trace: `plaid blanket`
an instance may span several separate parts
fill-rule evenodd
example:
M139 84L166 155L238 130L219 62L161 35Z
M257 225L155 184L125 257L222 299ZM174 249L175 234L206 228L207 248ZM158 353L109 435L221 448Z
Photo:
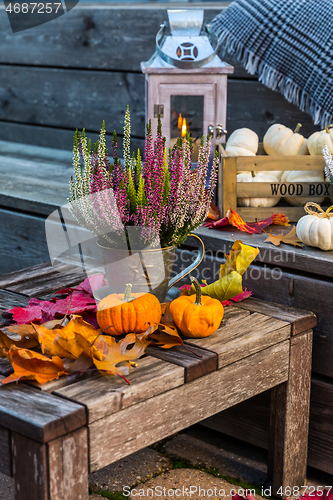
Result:
M271 89L281 92L288 101L297 105L301 110L310 113L315 123L324 127L333 121L333 0L234 0L227 8L214 18L210 25L214 29L225 52L234 53L250 74L257 73L261 82Z

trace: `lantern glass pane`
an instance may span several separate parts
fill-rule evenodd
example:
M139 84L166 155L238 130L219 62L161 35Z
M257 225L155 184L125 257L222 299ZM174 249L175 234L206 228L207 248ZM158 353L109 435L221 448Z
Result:
M203 133L204 111L204 96L202 95L195 96L189 95L171 95L170 110L171 110L170 117L170 135L171 143L175 143L177 138L184 136L188 131L194 142L200 142Z

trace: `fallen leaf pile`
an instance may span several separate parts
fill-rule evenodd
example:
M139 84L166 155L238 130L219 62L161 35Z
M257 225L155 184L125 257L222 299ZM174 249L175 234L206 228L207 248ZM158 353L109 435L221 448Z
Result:
M7 317L11 315L12 320L19 324L24 324L33 322L40 324L58 318L65 316L67 314L81 314L90 311L95 313L97 308L96 302L93 296L93 291L103 286L107 285L104 276L102 274L88 277L78 286L74 288L68 288L60 290L55 293L55 297L48 301L35 298L29 299L27 307L16 307L5 311L4 316ZM64 298L58 298L57 295L68 295Z
M246 232L250 234L259 234L267 227L273 224L278 225L282 225L289 226L289 219L283 214L272 214L272 216L264 220L252 223L248 223L244 222L240 215L236 211L229 207L225 217L216 221L210 222L205 223L204 226L213 229L219 228L224 226L231 225L237 228L241 231Z
M35 380L41 384L56 379L60 376L76 372L84 372L95 366L103 375L119 375L123 377L129 373L132 361L142 356L149 341L139 338L133 334L129 334L118 342L112 337L103 334L102 330L96 328L83 320L81 316L72 315L70 320L65 326L59 321L53 321L39 325L35 324L27 325L14 325L1 330L0 345L3 353L12 364L14 372L0 382L4 384L24 379ZM42 354L22 346L26 343L32 347L40 346ZM12 340L13 335L18 335L20 339Z
M118 342L99 328L96 322L96 303L93 295L93 291L107 284L103 275L95 275L88 278L77 287L58 290L50 300L30 299L28 307L18 307L5 311L6 317L10 317L16 324L3 328L0 332L0 356L6 356L13 366L13 373L0 382L4 384L25 379L34 380L42 384L66 375L96 370L105 375L119 375L129 383L125 377L129 372L135 359L141 358L148 344L166 349L179 345L189 348L183 342L173 321L168 302L162 305L162 317L159 324L151 324L145 333L137 335L129 333ZM253 292L242 289L242 276L248 267L258 254L258 249L244 244L240 241L236 241L220 270L219 279L212 284L202 283L202 294L218 299L224 305L231 305L230 300L237 302L249 297ZM191 294L195 292L189 284L182 287L182 294Z
M267 233L269 237L264 240L264 242L268 241L272 243L276 246L278 246L282 243L283 243L295 246L302 247L303 246L301 242L298 238L296 232L296 227L294 226L289 232L285 234L282 232L278 235L274 235L270 233Z

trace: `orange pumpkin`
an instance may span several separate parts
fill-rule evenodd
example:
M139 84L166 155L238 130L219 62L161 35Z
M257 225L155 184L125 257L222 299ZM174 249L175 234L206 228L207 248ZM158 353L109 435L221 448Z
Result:
M170 312L177 327L183 335L189 338L199 338L206 337L214 333L219 327L224 315L224 308L219 300L207 296L202 296L201 292L201 288L198 282L195 278L190 278L196 289L196 295L182 296L172 301L170 305Z
M97 308L97 312L96 316L98 324L105 332L114 336L130 333L135 333L137 334L145 332L151 324L159 323L162 315L161 306L159 300L153 295L149 293L139 293L131 294L132 285L128 283L124 294L111 294L100 301Z

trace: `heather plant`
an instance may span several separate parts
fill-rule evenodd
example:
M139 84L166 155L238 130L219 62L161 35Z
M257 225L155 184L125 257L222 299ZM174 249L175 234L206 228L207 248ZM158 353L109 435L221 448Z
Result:
M110 161L105 140L105 122L102 126L99 139L92 150L83 130L81 135L77 130L74 137L73 159L74 175L70 182L70 195L71 211L79 223L93 232L111 246L121 243L124 247L128 238L128 226L136 226L139 231L139 238L142 245L155 243L164 247L183 243L189 233L198 227L206 218L216 183L217 175L217 157L214 159L207 186L206 181L209 163L210 145L208 137L201 140L196 168L192 167L191 157L193 150L190 136L179 138L172 150L166 151L161 122L159 118L156 138L154 142L150 121L147 126L143 160L140 151L131 157L130 150L130 113L127 107L125 118L123 148L123 162L118 158L117 147L117 136L114 131L111 149L112 157Z

